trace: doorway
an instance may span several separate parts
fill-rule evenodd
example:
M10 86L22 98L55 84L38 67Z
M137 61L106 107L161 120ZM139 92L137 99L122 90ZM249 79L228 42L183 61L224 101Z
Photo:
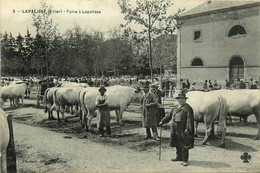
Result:
M241 57L235 56L237 57L233 57L230 62L229 67L229 79L230 81L234 80L232 81L237 81L238 77L240 79L244 79L244 61Z

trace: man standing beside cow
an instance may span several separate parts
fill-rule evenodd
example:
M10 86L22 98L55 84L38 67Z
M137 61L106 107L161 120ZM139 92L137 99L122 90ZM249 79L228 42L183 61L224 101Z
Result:
M100 94L100 95L97 96L96 99L95 105L98 107L97 122L97 128L99 129L100 137L103 137L104 135L104 129L102 128L106 127L106 134L109 136L111 136L110 121L110 111L108 105L108 100L106 94L105 96L106 88L103 86L101 86L99 90Z
M157 99L158 103L157 116L157 125L158 127L159 123L162 119L163 118L165 117L165 112L164 108L161 108L158 106L162 105L162 97L166 96L164 95L166 94L157 88L159 88L159 84L157 83L156 83L151 86L151 90L155 95Z
M141 100L142 110L142 115L143 115L142 119L142 123L143 125L146 129L146 135L145 139L147 139L152 138L150 129L152 129L153 135L153 139L155 140L159 140L157 130L157 111L158 101L154 93L153 93L148 89L150 88L148 83L146 83L146 84L143 88L145 94L144 95Z
M186 100L187 98L185 94L179 94L176 98L178 101L178 105L173 108L170 113L164 119L163 117L162 121L158 124L161 125L170 121L171 121L171 127L170 146L172 147L176 147L176 158L172 159L172 161L183 161L182 165L187 167L188 163L189 153L189 149L192 149L194 146L194 115L192 107L188 104L187 105Z

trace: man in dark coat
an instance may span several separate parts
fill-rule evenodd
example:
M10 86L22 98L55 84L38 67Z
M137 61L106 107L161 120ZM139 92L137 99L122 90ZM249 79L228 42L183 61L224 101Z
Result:
M164 108L160 108L160 105L162 105L162 97L166 96L164 95L166 94L157 88L159 88L159 84L153 84L151 87L152 91L155 95L157 99L158 103L157 118L157 125L158 127L159 123L162 119L163 118L165 117L165 110Z
M176 98L178 101L178 106L176 106L171 110L170 114L165 117L159 124L160 125L161 125L170 121L171 121L171 127L170 146L172 147L176 147L176 155L177 155L175 159L172 159L172 161L183 161L182 165L187 167L188 163L189 153L189 149L190 149L194 147L194 117L193 110L190 105L185 102L187 98L185 94L179 94Z
M157 108L158 102L156 97L155 94L150 91L149 90L149 86L147 83L143 88L145 95L143 96L141 100L142 110L142 124L146 129L147 136L144 138L147 139L152 138L150 129L152 129L153 133L153 139L155 140L159 140L157 130Z
M245 83L241 80L238 78L238 88L241 89L245 89L246 87Z

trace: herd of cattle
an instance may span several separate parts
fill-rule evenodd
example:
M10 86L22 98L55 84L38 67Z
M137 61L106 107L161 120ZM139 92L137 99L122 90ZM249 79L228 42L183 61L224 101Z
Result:
M203 144L206 144L211 130L215 120L218 119L219 129L222 133L222 148L225 144L226 123L227 115L230 114L233 116L243 116L244 118L252 114L255 115L258 125L258 131L256 137L253 139L260 139L260 90L254 90L244 89L242 90L218 90L209 92L195 91L189 91L187 94L187 103L189 103L194 110L195 120L195 133L197 133L197 127L199 122L203 121L206 128L205 136L203 140ZM44 106L44 110L48 115L48 119L53 119L53 111L56 110L58 119L60 121L59 115L61 114L65 122L66 120L64 113L66 107L71 107L71 113L74 113L80 117L81 125L88 130L92 131L91 120L95 117L97 108L95 105L96 98L99 94L98 87L88 87L79 83L68 82L62 87L55 87L49 88L45 91L43 100ZM144 93L139 87L135 88L127 86L116 85L107 87L106 96L107 94L110 111L115 110L117 122L122 125L122 117L123 113L131 103L139 101ZM18 104L20 98L23 105L24 92L31 87L26 83L16 84L2 87L0 91L1 98L0 103L2 108L4 102L8 99L10 99L10 105L14 106ZM178 94L177 90L174 94Z
M256 118L258 126L258 131L254 139L260 139L260 90L258 89L254 90L245 89L241 90L218 90L209 92L195 91L189 91L185 94L188 97L187 102L193 108L195 123L195 136L197 133L198 122L204 122L206 128L205 135L202 143L206 144L211 130L215 120L218 119L218 129L222 134L221 148L225 146L226 123L227 115L237 116L245 118L252 114L254 114ZM64 122L66 120L64 113L66 107L71 107L71 113L75 112L76 115L80 116L81 125L88 130L92 131L91 120L95 117L97 108L95 105L96 98L99 94L98 87L89 87L80 83L66 82L60 87L55 87L49 88L45 91L43 99L44 106L44 110L48 115L48 119L53 119L53 111L56 110L58 119L60 122L59 113L63 116ZM117 122L122 125L122 117L123 113L131 103L140 101L144 93L140 87L136 88L125 86L116 85L107 87L106 96L107 94L110 111L115 110ZM24 97L26 91L30 89L30 83L14 83L0 88L0 104L1 108L8 98L11 106L17 106L21 98L22 105ZM9 140L9 132L6 115L0 108L0 127L1 131L0 136L0 152L1 172L3 172L3 156ZM180 92L176 90L176 95ZM163 105L159 105L159 107L163 107Z

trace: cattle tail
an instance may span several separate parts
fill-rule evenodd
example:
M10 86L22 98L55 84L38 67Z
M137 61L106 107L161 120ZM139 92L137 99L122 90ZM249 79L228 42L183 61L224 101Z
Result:
M47 97L48 91L51 89L49 88L45 90L43 101L44 101L44 111L46 114L48 109L47 106Z
M87 132L88 130L88 125L91 125L87 123L87 116L90 114L89 111L88 107L86 106L84 102L85 98L86 92L84 92L82 98L82 114L81 123L84 129L85 128Z
M55 107L57 114L58 121L60 122L59 114L60 108L58 105L59 105L58 102L56 94L57 94L58 89L54 91L53 96L53 104L51 110L55 109L53 108Z

